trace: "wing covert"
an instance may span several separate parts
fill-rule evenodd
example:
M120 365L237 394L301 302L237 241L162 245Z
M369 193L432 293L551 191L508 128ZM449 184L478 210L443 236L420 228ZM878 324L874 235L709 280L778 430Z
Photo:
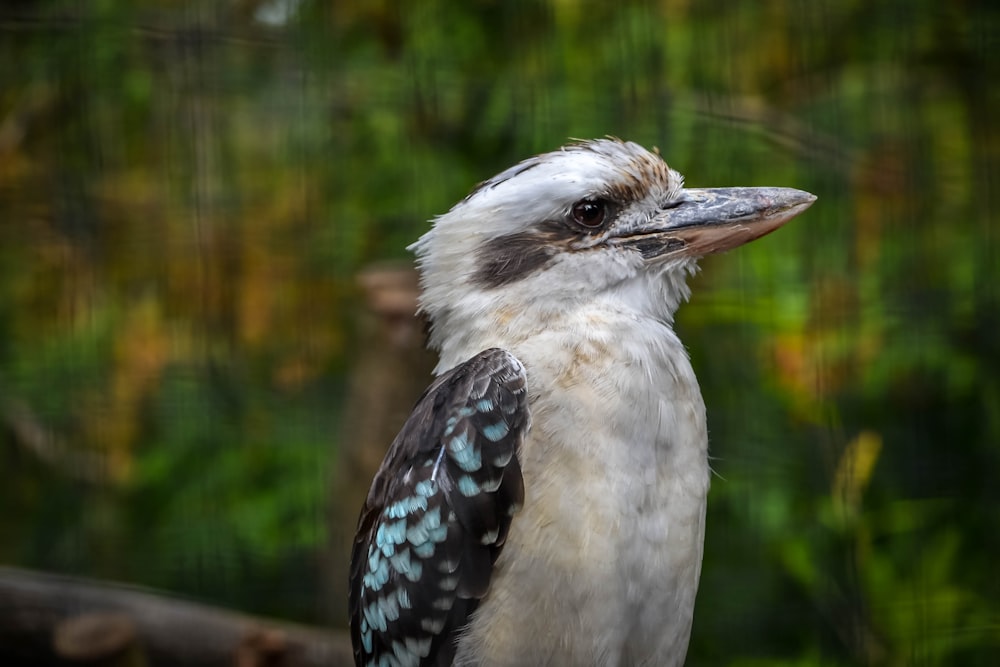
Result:
M439 376L426 390L389 449L362 510L352 555L349 609L356 664L360 665L451 665L457 635L489 588L493 565L505 541L511 519L523 501L523 482L517 453L529 424L525 370L519 361L508 352L493 347Z

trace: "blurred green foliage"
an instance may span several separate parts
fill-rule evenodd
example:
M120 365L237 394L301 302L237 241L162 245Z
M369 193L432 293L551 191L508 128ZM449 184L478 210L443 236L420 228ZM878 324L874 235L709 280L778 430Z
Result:
M656 147L695 185L788 185L820 195L810 213L765 241L708 261L678 322L707 396L715 468L704 569L689 663L738 665L995 665L1000 657L1000 586L992 570L1000 553L1000 259L997 228L1000 13L991 2L780 0L758 3L671 0L600 3L579 0L371 3L270 0L100 2L16 2L0 10L0 562L144 583L257 612L321 623L339 603L321 599L327 548L328 514L349 376L365 338L355 323L362 304L353 276L373 260L405 257L404 247L476 182L522 158L573 138L614 134Z

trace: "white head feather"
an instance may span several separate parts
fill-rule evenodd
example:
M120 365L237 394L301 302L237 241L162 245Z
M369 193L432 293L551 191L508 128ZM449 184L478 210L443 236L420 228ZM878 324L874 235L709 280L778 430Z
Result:
M546 321L594 299L626 300L640 314L667 322L689 293L684 280L695 268L695 259L685 256L649 261L634 249L603 242L610 236L645 224L663 209L673 204L683 188L683 178L657 155L632 142L608 139L573 143L557 151L532 157L484 182L448 212L435 220L432 229L409 248L417 255L422 287L421 308L431 321L431 346L442 349L451 337L468 337L470 329L482 332L499 331L516 321L519 328L531 321L544 328ZM573 226L570 217L575 203L599 199L613 204L615 221L597 234ZM502 277L489 281L484 264L490 264ZM506 261L514 265L497 267L495 263Z

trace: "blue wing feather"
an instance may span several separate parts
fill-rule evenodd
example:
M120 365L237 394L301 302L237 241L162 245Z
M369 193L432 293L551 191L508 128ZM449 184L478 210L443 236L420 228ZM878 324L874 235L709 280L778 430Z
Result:
M504 350L490 348L438 377L423 395L394 442L374 480L360 518L352 556L349 608L356 665L362 666L395 665L451 665L457 635L488 590L493 566L506 538L511 519L523 501L523 483L517 453L529 424L525 372L518 359Z

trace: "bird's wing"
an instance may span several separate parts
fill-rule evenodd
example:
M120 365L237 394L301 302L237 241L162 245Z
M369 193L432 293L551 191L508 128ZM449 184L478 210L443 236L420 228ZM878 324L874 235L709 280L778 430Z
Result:
M349 608L355 658L357 665L451 665L457 635L489 587L493 565L504 543L512 517L523 501L523 482L517 452L529 424L525 371L519 360L504 350L490 348L440 376L425 392L391 446L375 478L360 517L352 555Z

